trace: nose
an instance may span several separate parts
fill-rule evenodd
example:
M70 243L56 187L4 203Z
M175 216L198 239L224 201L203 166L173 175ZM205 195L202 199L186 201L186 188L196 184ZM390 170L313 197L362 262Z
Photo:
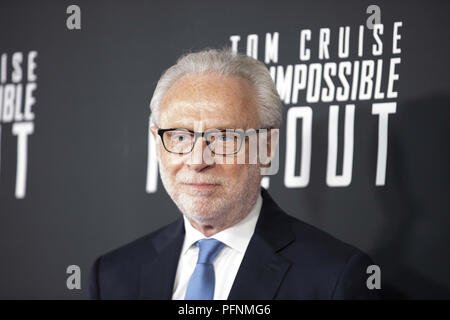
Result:
M198 172L205 170L207 168L214 166L215 164L214 158L204 138L202 137L198 137L193 149L189 154L186 160L186 165L192 169Z

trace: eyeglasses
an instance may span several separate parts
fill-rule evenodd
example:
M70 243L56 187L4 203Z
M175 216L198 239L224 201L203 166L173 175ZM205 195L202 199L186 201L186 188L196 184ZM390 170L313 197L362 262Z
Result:
M198 137L203 137L211 152L216 155L232 155L238 153L240 150L243 142L247 136L258 134L262 129L267 130L266 128L245 131L241 129L225 129L221 130L215 129L208 130L204 132L197 132L185 129L170 128L172 129L158 129L157 132L161 138L164 147L168 152L178 154L189 154L193 149Z

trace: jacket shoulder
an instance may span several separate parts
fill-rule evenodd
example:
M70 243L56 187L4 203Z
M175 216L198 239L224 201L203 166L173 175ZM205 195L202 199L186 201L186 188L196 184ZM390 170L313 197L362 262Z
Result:
M314 251L319 254L324 253L330 257L345 257L359 250L358 248L337 238L330 234L314 226L295 217L291 216L286 213L286 219L288 219L291 226L291 229L295 235L297 245L308 246L315 249Z
M286 214L286 218L290 225L296 240L290 245L279 253L292 262L292 267L288 283L302 283L305 288L311 288L309 297L331 299L378 299L378 294L367 289L366 284L366 280L368 276L366 272L368 266L373 264L371 258L357 247L340 240L329 234L307 223Z
M154 259L157 255L157 250L154 245L157 240L174 233L180 224L178 220L118 248L108 252L98 257L95 261L91 269L89 284L89 291L88 295L90 299L136 299L138 296L138 291L140 268L144 262Z
M106 253L101 256L102 260L104 264L112 264L129 263L136 262L144 256L142 252L145 252L147 256L150 255L156 255L156 250L154 246L154 240L165 234L169 233L179 224L179 220L177 220L156 230L148 234L134 240L128 243Z

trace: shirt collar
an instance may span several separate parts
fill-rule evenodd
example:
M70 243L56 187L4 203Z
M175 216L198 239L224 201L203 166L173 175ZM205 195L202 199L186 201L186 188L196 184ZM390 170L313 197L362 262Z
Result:
M211 237L220 241L229 247L238 251L244 254L247 247L254 232L261 209L263 200L260 192L259 194L256 203L246 217L237 223L226 229L219 232ZM185 237L182 250L182 254L185 254L190 247L197 241L206 237L199 231L193 227L187 218L183 215L185 231Z

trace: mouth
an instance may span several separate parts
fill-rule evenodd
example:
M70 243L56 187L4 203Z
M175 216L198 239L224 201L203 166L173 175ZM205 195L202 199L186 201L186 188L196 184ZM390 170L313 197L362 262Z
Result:
M190 188L197 190L211 190L217 187L218 185L218 184L200 183L186 183L185 185L189 187Z

